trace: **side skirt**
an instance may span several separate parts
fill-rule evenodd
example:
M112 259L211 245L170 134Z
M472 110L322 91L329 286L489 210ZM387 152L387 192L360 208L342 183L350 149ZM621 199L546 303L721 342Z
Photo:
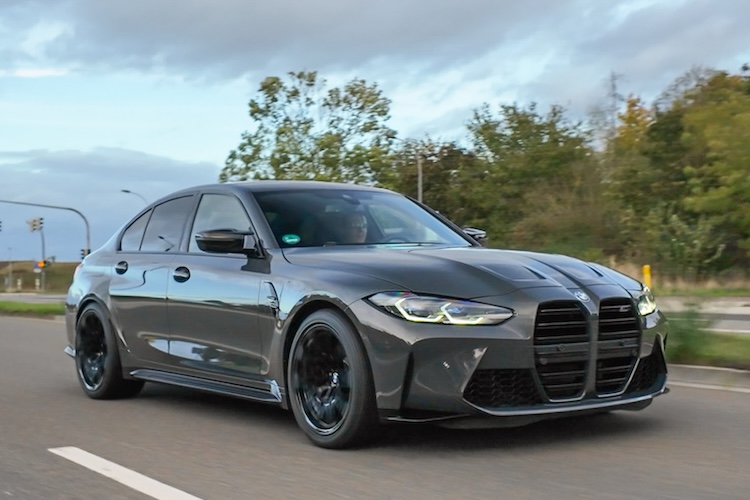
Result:
M283 399L280 389L275 381L257 382L258 387L249 387L190 376L149 369L138 369L130 372L130 376L136 379L178 386L235 397L268 403L281 404Z

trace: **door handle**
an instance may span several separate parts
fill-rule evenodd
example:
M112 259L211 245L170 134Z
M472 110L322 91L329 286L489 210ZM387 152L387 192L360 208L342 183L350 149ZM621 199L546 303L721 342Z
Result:
M180 283L187 281L190 277L190 273L189 269L183 266L180 266L174 270L173 275L174 280Z
M116 264L114 269L116 273L121 275L125 273L128 269L128 265L126 261L121 261Z

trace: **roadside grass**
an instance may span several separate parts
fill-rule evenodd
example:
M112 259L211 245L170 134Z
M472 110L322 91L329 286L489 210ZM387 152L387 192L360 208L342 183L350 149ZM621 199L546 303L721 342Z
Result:
M659 296L709 298L734 297L750 297L750 288L744 287L719 287L715 288L707 287L655 287L654 290L655 295Z
M46 318L51 318L55 316L64 316L65 308L64 304L37 304L17 302L0 301L0 315L20 316Z
M702 316L699 311L692 310L676 315L671 315L669 321L669 333L666 351L668 362L680 364L710 366L750 370L750 336L745 336L726 334L706 331L712 325L710 320Z

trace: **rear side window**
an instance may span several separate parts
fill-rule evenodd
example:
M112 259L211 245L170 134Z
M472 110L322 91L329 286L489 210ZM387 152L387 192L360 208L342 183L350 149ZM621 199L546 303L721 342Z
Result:
M179 251L181 240L188 214L192 208L193 196L186 196L165 202L155 207L147 226L141 247L141 251L148 252L175 252Z
M120 243L120 250L124 252L135 252L139 251L145 230L151 211L151 209L136 219L125 231L122 236Z

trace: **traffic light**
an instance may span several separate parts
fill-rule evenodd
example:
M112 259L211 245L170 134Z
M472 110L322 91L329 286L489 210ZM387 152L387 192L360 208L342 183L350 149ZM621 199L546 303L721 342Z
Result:
M37 263L37 267L40 269L42 269L46 267L47 263L46 261L38 261Z
M81 250L81 259L83 260L87 255L91 253L89 249L84 249L86 248L82 249Z
M42 228L43 223L43 219L42 217L38 217L33 219L26 221L28 222L30 231L32 232L43 229Z

